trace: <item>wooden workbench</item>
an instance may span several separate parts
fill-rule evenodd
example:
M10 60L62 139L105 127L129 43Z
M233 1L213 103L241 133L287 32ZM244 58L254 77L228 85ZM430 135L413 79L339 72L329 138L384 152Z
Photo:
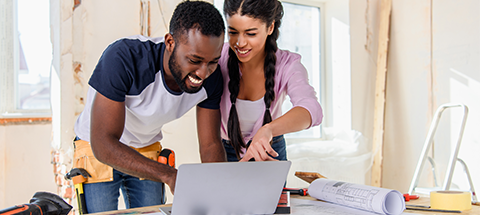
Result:
M166 205L161 205L137 208L106 212L90 214L88 215L121 215L146 214L151 213L160 212L159 207L167 207L172 205L168 204ZM405 210L404 213L415 214L441 215L451 215L455 214L472 215L480 215L480 206L476 205L472 205L472 209L467 211L462 211L462 213L455 213L435 212L425 211L409 210ZM428 197L421 197L416 200L411 200L406 203L409 205L423 205L428 206L430 201ZM308 200L312 200L319 201L309 196L300 196L292 195L291 198ZM305 214L303 213L295 213L295 206L292 206L292 215L299 214Z
M472 205L472 210L462 211L462 213L455 213L435 212L426 212L414 210L405 210L405 212L411 213L424 214L428 214L435 215L433 214L440 215L460 214L467 215L480 215L480 206L478 205ZM407 205L420 205L429 206L430 204L430 200L428 196L421 196L419 199L413 200L406 202Z

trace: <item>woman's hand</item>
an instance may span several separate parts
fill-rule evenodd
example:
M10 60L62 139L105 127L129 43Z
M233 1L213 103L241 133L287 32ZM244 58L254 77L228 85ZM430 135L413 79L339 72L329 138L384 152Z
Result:
M278 153L271 147L271 142L273 137L272 132L268 123L261 128L257 132L253 138L244 156L240 161L241 162L249 161L252 157L257 161L273 161L277 159L275 159L269 156L277 157Z

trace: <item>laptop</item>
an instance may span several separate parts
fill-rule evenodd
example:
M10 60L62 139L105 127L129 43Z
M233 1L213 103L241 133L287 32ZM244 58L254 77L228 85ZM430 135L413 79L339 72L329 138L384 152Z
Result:
M172 207L160 207L161 211L166 214L178 215L201 214L199 215L254 214L273 214L277 206L291 165L291 161L262 161L260 162L228 162L216 163L184 164L180 165L178 169L175 191Z

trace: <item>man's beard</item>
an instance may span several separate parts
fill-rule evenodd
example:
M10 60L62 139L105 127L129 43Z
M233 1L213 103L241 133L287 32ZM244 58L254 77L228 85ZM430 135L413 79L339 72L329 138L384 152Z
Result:
M177 83L181 90L187 93L194 93L198 92L201 88L201 86L193 88L188 88L186 85L186 80L188 77L188 75L186 75L182 80L182 74L181 69L176 60L176 47L174 47L174 49L169 60L169 68L171 73L174 78L175 82Z

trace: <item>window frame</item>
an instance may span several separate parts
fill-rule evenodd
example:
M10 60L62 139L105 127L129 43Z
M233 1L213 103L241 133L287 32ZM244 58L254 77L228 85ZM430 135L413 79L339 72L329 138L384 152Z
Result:
M2 0L0 3L3 9L4 15L0 18L0 22L5 26L5 30L0 35L4 43L0 49L0 56L2 60L2 66L0 66L0 83L2 83L0 87L0 118L43 118L52 116L51 108L49 109L19 109L17 102L19 92L18 88L19 58L14 56L19 56L18 19L18 5L17 0Z
M347 131L352 129L352 84L351 75L352 71L351 64L351 48L349 12L349 0L279 0L283 2L311 6L315 6L320 8L320 35L321 39L320 43L321 55L320 75L321 79L321 92L316 92L322 96L320 100L324 115L321 127L322 136L321 140L328 139L325 128L329 128L329 130L343 130Z
M320 58L319 67L319 73L320 83L319 92L317 91L318 100L322 106L323 112L326 112L322 104L325 104L327 94L326 93L326 87L325 83L326 77L326 69L325 64L326 60L325 58L326 54L325 49L325 24L324 19L325 21L324 8L325 4L319 1L305 0L281 0L282 3L287 3L318 8L320 12L319 15L319 48L320 53L319 54ZM308 141L325 140L325 133L323 127L326 118L324 117L321 124L319 125L320 133L320 137L317 138L313 137L286 137L288 145L289 144L299 143Z

